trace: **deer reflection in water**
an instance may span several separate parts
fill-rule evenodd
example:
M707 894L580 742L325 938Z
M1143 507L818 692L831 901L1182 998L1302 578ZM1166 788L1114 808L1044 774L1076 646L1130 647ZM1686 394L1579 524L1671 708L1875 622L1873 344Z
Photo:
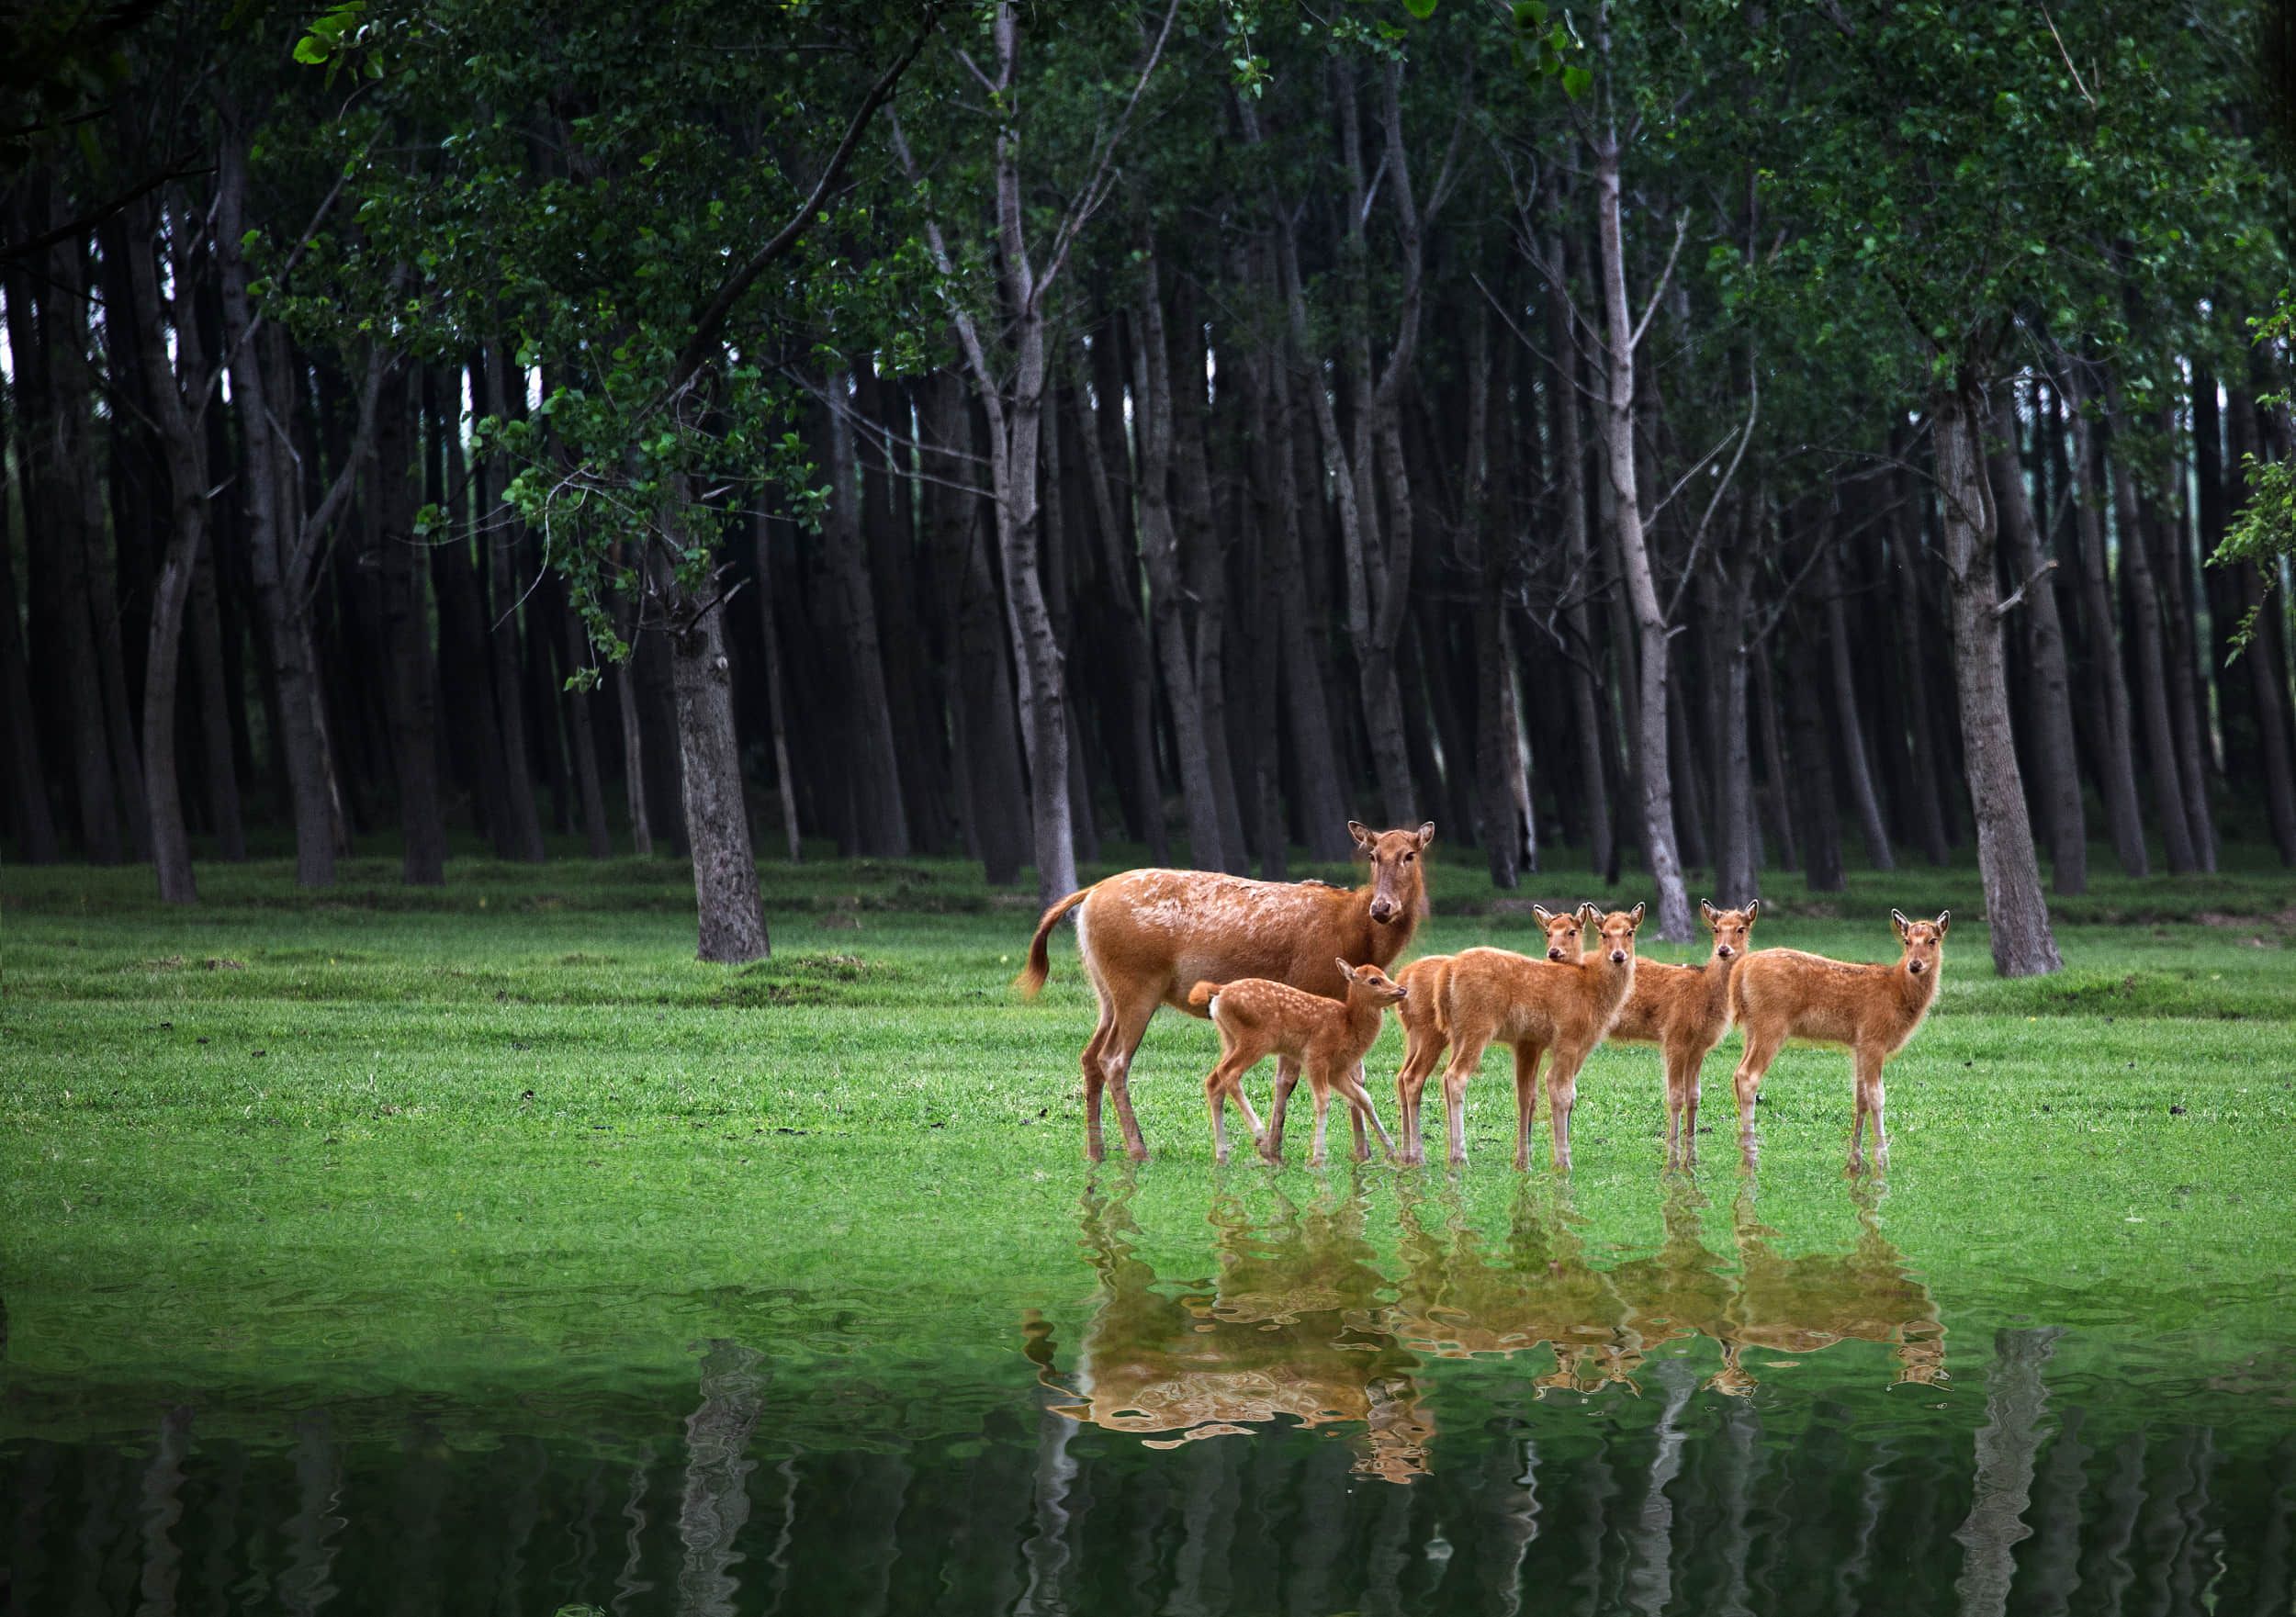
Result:
M1068 1373L1045 1325L1031 1325L1030 1356L1063 1398L1052 1412L1165 1447L1272 1429L1282 1419L1304 1427L1352 1427L1358 1473L1403 1483L1426 1472L1436 1427L1427 1405L1431 1365L1452 1359L1519 1360L1547 1350L1552 1367L1528 1363L1530 1393L1640 1391L1637 1372L1668 1344L1713 1342L1721 1359L1703 1387L1743 1398L1759 1386L1748 1347L1798 1358L1848 1341L1888 1345L1898 1364L1894 1384L1929 1385L1944 1379L1944 1331L1934 1300L1880 1229L1876 1186L1851 1187L1858 1232L1849 1248L1791 1255L1779 1233L1759 1220L1752 1180L1743 1182L1731 1209L1731 1253L1706 1244L1707 1201L1691 1177L1664 1179L1663 1239L1655 1252L1601 1269L1589 1261L1585 1222L1559 1187L1518 1186L1503 1239L1488 1243L1470 1228L1457 1199L1402 1193L1400 1279L1390 1282L1365 1234L1367 1208L1360 1188L1303 1209L1277 1195L1274 1218L1256 1226L1233 1196L1214 1202L1214 1275L1191 1286L1162 1280L1142 1256L1127 1189L1089 1191L1083 1205L1083 1244L1100 1283L1092 1315Z
M1278 1195L1275 1218L1255 1229L1231 1197L1213 1205L1217 1271L1209 1290L1165 1286L1134 1248L1140 1232L1123 1195L1107 1196L1095 1189L1084 1200L1084 1244L1101 1287L1071 1382L1046 1367L1046 1380L1076 1397L1053 1410L1074 1420L1139 1435L1154 1447L1245 1432L1286 1416L1301 1426L1356 1424L1357 1472L1400 1482L1424 1473L1432 1426L1420 1409L1413 1362L1385 1326L1381 1293L1387 1284L1364 1237L1364 1204L1351 1196L1302 1211Z

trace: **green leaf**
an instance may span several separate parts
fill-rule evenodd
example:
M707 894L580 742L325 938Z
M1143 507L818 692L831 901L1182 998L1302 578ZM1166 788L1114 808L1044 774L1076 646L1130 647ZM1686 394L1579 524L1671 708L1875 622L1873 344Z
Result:
M1439 0L1404 0L1405 8L1413 17L1423 21L1431 17L1436 9Z
M1592 73L1586 68L1573 64L1563 67L1560 75L1561 85L1567 96L1575 101L1585 94L1592 84Z

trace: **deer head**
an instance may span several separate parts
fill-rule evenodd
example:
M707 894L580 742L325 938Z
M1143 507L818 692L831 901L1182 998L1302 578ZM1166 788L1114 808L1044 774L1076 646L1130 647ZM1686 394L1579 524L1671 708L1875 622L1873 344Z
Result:
M1910 974L1919 976L1934 971L1941 963L1941 944L1950 924L1950 911L1941 911L1934 922L1912 921L1894 908L1890 915L1904 949L1902 962Z
M1359 997L1381 1005L1401 1001L1408 997L1407 988L1388 976L1377 964L1352 965L1342 958L1334 961L1350 983L1350 998Z
M1597 933L1599 949L1613 966L1626 965L1634 960L1636 932L1645 913L1645 905L1639 903L1629 911L1614 911L1601 916Z
M1349 821L1348 828L1359 850L1368 858L1372 868L1370 917L1375 923L1387 924L1417 913L1424 897L1424 881L1420 856L1432 841L1436 827L1429 821L1414 831L1394 830L1375 833L1358 822Z
M1533 904L1533 915L1546 933L1548 960L1561 963L1568 963L1579 960L1584 911L1575 910L1556 914L1548 911L1542 905Z
M1758 915L1760 899L1750 902L1743 909L1717 910L1710 902L1701 901L1702 915L1713 935L1714 958L1727 961L1747 953L1750 948L1750 936Z

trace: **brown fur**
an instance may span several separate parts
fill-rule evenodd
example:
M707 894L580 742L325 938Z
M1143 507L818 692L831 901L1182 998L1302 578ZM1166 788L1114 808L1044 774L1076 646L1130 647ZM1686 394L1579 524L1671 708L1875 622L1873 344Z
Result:
M1078 949L1099 1002L1098 1023L1082 1055L1088 1159L1102 1161L1102 1088L1110 1090L1130 1157L1143 1161L1148 1153L1129 1097L1129 1069L1149 1020L1162 1005L1187 1010L1187 992L1196 982L1264 978L1336 1000L1345 990L1330 968L1334 958L1387 968L1405 950L1426 905L1423 859L1435 827L1376 833L1351 821L1350 830L1372 866L1370 881L1351 892L1317 882L1268 883L1213 872L1151 870L1128 872L1062 899L1043 914L1016 987L1032 995L1049 975L1048 936L1062 915L1077 908ZM1284 1105L1299 1073L1288 1059L1279 1062L1268 1137L1279 1151Z
M1451 1041L1445 1014L1455 956L1429 956L1404 969L1398 978L1412 994L1397 1009L1407 1038L1404 1057L1396 1077L1400 1129L1404 1144L1405 1163L1424 1162L1419 1102L1424 1087ZM1547 958L1559 962L1575 960L1581 955L1582 911L1572 910L1556 914L1534 904L1534 911L1547 935Z
M1515 1165L1528 1167L1530 1129L1536 1114L1536 1084L1540 1060L1552 1051L1546 1078L1557 1168L1570 1166L1569 1122L1580 1067L1603 1039L1631 990L1635 969L1635 935L1645 907L1602 915L1590 904L1580 910L1581 927L1593 926L1597 939L1577 960L1535 960L1497 949L1472 949L1451 958L1441 1020L1455 1046L1443 1080L1451 1163L1465 1163L1464 1091L1490 1042L1506 1042L1515 1049L1517 1109ZM1418 1160L1417 1087L1410 1093L1404 1122L1408 1160ZM1534 912L1548 933L1550 958L1567 933L1540 907ZM1406 1086L1399 1074L1399 1095Z
M1340 1003L1267 979L1247 979L1225 984L1199 981L1187 997L1190 1006L1207 1010L1221 1036L1221 1054L1204 1082L1217 1162L1228 1159L1223 1112L1232 1097L1251 1125L1256 1145L1273 1161L1279 1157L1280 1142L1270 1142L1241 1086L1245 1072L1269 1054L1290 1059L1306 1072L1315 1103L1315 1126L1311 1162L1320 1166L1325 1160L1326 1125L1331 1096L1336 1089L1356 1116L1356 1157L1367 1159L1363 1126L1367 1125L1392 1154L1392 1141L1379 1122L1358 1076L1363 1060L1377 1039L1387 1006L1406 1001L1408 992L1375 965L1351 966L1345 959L1333 961L1345 986L1346 999Z
M1759 950L1741 963L1732 980L1733 1013L1744 1034L1743 1054L1734 1077L1743 1149L1750 1159L1754 1149L1753 1117L1758 1087L1779 1050L1789 1038L1848 1046L1852 1055L1853 1117L1849 1160L1859 1164L1862 1129L1870 1114L1876 1165L1886 1162L1882 1065L1911 1039L1933 1003L1941 969L1941 948L1951 912L1941 912L1934 922L1913 922L1894 909L1891 916L1905 952L1895 965L1845 962L1791 949Z
M1742 910L1720 910L1702 901L1701 913L1712 934L1712 952L1703 965L1688 966L1643 960L1638 962L1631 993L1607 1036L1612 1041L1659 1045L1666 1090L1668 1160L1677 1163L1694 1160L1701 1064L1731 1027L1731 983L1736 969L1745 958L1759 907L1758 899Z

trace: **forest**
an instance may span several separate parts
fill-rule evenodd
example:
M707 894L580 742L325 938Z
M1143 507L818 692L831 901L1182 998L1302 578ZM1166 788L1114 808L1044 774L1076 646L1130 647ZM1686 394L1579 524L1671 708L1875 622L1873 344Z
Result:
M1649 893L1658 937L1687 938L1699 895L1743 904L1781 870L1833 892L1851 870L1974 860L2002 975L2055 970L2049 903L2112 872L2206 872L2241 853L2296 862L2288 589L2290 239L2265 11L2235 6L1681 0L1644 7L1436 0L982 0L724 8L690 0L357 0L324 10L194 0L90 0L17 16L0 164L6 385L0 674L12 858L150 863L163 900L195 902L199 865L292 850L298 883L324 890L351 849L399 851L408 884L447 881L450 851L522 861L661 852L692 859L703 960L766 954L759 858L960 856L1049 900L1119 846L1128 859L1278 877L1349 853L1348 821L1439 825L1442 853L1506 888L1540 870Z

